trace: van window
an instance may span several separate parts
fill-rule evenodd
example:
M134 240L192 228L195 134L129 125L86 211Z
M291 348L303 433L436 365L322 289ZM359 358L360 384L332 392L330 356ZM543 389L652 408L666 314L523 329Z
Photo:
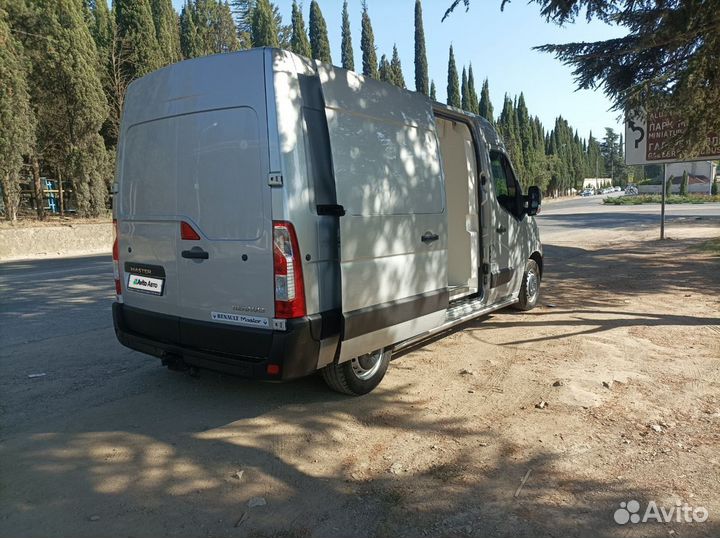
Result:
M261 236L263 223L263 205L262 188L265 178L262 172L260 149L264 144L260 139L257 115L251 107L200 112L160 119L132 126L125 136L122 176L124 184L121 203L121 212L125 218L189 218L197 224L202 232L211 240L254 240Z
M520 215L519 211L520 207L519 201L521 193L520 188L513 173L512 168L507 158L503 153L491 150L490 155L491 165L496 197L501 206L516 216Z

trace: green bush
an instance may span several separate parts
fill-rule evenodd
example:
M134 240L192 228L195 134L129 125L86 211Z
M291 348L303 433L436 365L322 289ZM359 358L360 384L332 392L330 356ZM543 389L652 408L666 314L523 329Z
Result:
M604 204L613 205L633 205L661 203L662 198L660 194L644 194L646 195L622 196L610 198L603 199ZM678 204L683 203L700 204L712 202L720 202L720 195L715 194L710 196L704 195L691 195L682 196L678 195L671 195L666 198L666 204Z

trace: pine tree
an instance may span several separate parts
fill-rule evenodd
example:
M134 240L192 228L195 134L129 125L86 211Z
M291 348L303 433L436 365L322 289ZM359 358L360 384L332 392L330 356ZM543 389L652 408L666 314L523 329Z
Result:
M468 97L470 105L469 111L475 114L479 114L479 107L478 96L476 91L473 70L472 65L470 62L468 72Z
M278 31L269 0L257 0L252 13L251 39L253 47L278 47Z
M159 68L162 64L149 0L115 0L114 6L117 29L117 35L120 42L120 52L124 75L129 82Z
M327 26L319 6L316 0L312 0L310 5L309 26L309 34L312 53L312 58L331 65L332 61Z
M306 30L302 12L296 1L293 0L292 9L292 30L290 50L295 53L308 58L312 58L312 53Z
M389 63L385 54L383 54L380 59L378 75L380 81L386 82L392 84L394 83L393 78L393 74Z
M392 76L392 82L397 86L406 90L406 86L401 64L396 44L394 45L392 58L390 64L390 68Z
M463 110L467 111L471 111L469 96L469 91L467 71L463 65L463 67L461 78L461 106Z
M489 92L489 83L487 77L483 83L481 91L481 95L479 103L479 115L485 118L491 123L495 122L493 107L490 97Z
M366 2L363 0L362 9L362 22L361 43L363 70L363 75L371 78L378 79L379 77L377 62L377 58L373 30Z
M345 0L343 4L342 17L342 29L341 36L342 34L341 54L342 68L353 71L355 70L354 61L354 55L352 43L351 32L347 0Z
M460 84L454 54L453 46L451 44L449 51L447 94L447 104L457 108L461 108Z
M30 95L28 89L27 70L28 64L21 43L17 41L11 32L6 12L0 7L0 81L0 126L0 186L4 208L5 218L12 221L16 220L20 201L20 185L18 179L18 174L23 161L23 155L29 154L33 145L35 121L30 104Z
M433 101L437 101L436 88L434 81L431 81L430 85L430 89L429 96Z
M429 91L428 86L428 68L422 11L421 0L416 0L415 5L415 87L416 91L428 96Z
M172 5L171 0L151 0L151 8L159 50L161 61L161 65L166 65L174 63L181 59L180 45L179 24L178 17ZM98 0L96 3L103 4L102 0Z

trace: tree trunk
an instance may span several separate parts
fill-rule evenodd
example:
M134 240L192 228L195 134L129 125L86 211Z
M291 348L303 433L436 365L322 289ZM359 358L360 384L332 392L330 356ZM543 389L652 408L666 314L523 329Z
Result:
M57 173L58 180L57 178L59 197L59 206L60 216L63 217L64 215L64 193L62 180L62 176L58 168Z
M43 190L41 181L40 172L39 160L35 154L31 158L32 169L34 189L34 195L37 215L39 220L45 220L44 201Z

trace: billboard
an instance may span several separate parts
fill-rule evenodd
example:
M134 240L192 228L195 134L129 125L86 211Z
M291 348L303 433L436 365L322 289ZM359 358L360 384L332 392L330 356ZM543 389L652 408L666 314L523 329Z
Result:
M665 142L678 134L687 130L687 120L669 112L649 112L644 117L640 115L628 116L625 122L625 156L626 164L633 165L655 164L676 162L680 160L675 152L667 148ZM720 133L707 133L709 151L688 160L713 160L720 159Z

